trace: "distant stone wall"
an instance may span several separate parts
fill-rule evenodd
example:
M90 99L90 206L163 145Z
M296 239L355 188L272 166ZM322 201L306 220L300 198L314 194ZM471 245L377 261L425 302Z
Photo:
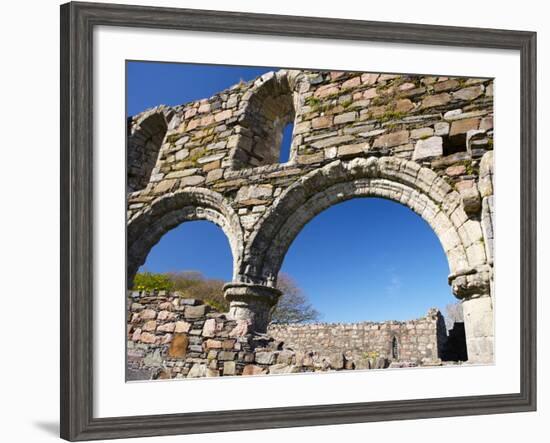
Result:
M321 354L329 354L335 352L343 352L347 358L355 362L356 368L365 368L369 366L369 360L376 358L383 358L389 360L400 360L424 363L432 363L442 357L443 350L446 340L445 327L443 317L437 309L430 309L427 315L423 318L401 322L397 321L388 321L380 323L368 322L349 324L310 324L288 325L271 325L268 330L269 334L289 347L297 351L314 351Z
M395 322L324 325L283 325L271 326L267 334L252 333L250 322L243 320L232 320L199 300L183 298L176 294L160 291L159 293L131 292L128 301L127 352L127 381L138 380L292 373L352 369L363 369L441 364L440 356L446 340L443 316L436 310L431 310L425 318L404 322Z

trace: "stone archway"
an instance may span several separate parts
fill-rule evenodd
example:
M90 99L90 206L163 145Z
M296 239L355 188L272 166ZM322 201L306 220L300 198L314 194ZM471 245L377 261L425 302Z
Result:
M304 225L323 210L337 203L356 197L382 197L404 204L422 217L432 228L441 242L449 263L450 274L448 278L454 293L462 301L465 314L465 323L470 361L492 361L493 327L492 303L490 291L491 268L487 261L480 222L468 218L461 203L460 195L430 169L420 167L417 163L392 157L371 158L365 159L358 158L347 162L335 161L302 177L277 198L253 231L245 249L244 260L246 264L244 280L260 285L275 287L277 275L287 250Z
M233 257L233 276L237 274L242 260L243 242L243 237L239 220L234 210L226 203L221 195L211 190L200 188L188 188L167 194L152 201L146 210L134 214L127 224L127 283L130 288L135 275L138 269L144 262L150 250L166 232L187 221L206 220L214 223L220 227L228 238Z

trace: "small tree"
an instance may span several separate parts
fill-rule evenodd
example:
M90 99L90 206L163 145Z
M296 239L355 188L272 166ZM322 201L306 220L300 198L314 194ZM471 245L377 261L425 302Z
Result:
M277 287L283 292L272 314L272 323L280 324L283 323L305 323L319 320L320 316L319 312L310 304L307 297L292 278L285 273L279 274Z

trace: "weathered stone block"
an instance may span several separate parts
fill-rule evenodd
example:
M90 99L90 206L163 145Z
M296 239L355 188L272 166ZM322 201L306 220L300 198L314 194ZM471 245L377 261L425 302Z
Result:
M456 88L459 84L460 83L456 80L455 79L451 79L443 81L433 84L434 91L437 92L441 92L450 90Z
M155 319L157 315L156 311L155 311L152 309L144 309L140 314L140 318L143 320L148 320Z
M433 107L441 106L445 105L451 101L451 96L447 93L438 94L425 97L422 101L421 106L422 109L425 109Z
M216 324L216 320L214 319L209 319L205 321L203 328L202 335L205 337L213 337L215 336L217 331Z
M267 185L263 185L245 186L241 187L237 193L235 200L238 202L253 199L257 199L262 200L271 197L273 190L273 186L268 184Z
M168 350L168 356L172 358L181 358L185 357L189 343L189 339L187 334L175 334Z
M302 164L310 164L319 163L323 161L324 159L324 153L323 151L319 151L319 152L311 154L305 155L298 155L296 159L297 163Z
M464 209L467 214L475 214L479 212L481 208L481 198L476 185L475 185L468 188L466 188L460 191Z
M197 306L186 306L185 309L184 313L185 317L190 319L199 318L203 316L204 316L207 311L207 305L199 305Z
M215 349L221 349L222 347L222 343L220 340L210 339L209 339L204 342L204 346L206 350Z
M354 156L358 154L367 152L369 148L369 144L365 142L366 143L361 143L349 145L344 145L337 148L337 156L340 157L350 156Z
M326 128L331 126L332 125L333 117L328 115L324 115L324 116L317 117L313 119L311 123L313 128L316 129Z
M449 133L450 124L446 122L439 122L434 124L434 134L438 136L448 135L447 134Z
M482 95L484 91L484 85L478 85L470 87L461 89L457 91L453 92L453 97L460 100L465 100L469 101L474 99Z
M209 171L206 177L206 184L211 183L216 181L222 179L224 171L223 169L215 169L210 171Z
M351 135L343 135L341 136L331 137L320 140L312 143L311 145L316 148L321 149L319 148L324 148L332 146L335 146L355 140L355 137Z
M478 129L479 124L480 120L479 118L470 118L468 119L464 119L453 121L451 126L449 135L452 136L459 134L466 134L469 130L473 130Z
M177 321L175 324L175 328L174 332L179 333L186 333L190 331L192 324L184 321Z
M426 127L422 128L418 128L411 131L410 136L413 139L420 139L427 138L434 135L434 129L430 127Z
M410 111L415 108L415 106L413 102L409 99L400 99L396 101L395 110L397 112L402 113L406 113Z
M361 83L361 77L359 76L355 76L357 77L354 77L345 81L342 85L342 89L347 89L354 88L360 85Z
M440 156L443 154L443 141L442 137L437 136L433 136L426 139L417 140L412 158L414 161Z
M196 186L204 182L205 181L205 177L204 176L194 175L195 176L190 176L182 178L181 177L180 185L181 187L190 186Z
M214 118L216 122L220 122L228 119L232 117L233 113L233 111L231 110L226 110L215 114Z
M256 352L255 359L258 364L263 364L270 365L274 363L276 358L276 354L272 352Z
M453 177L462 175L466 173L466 169L465 165L458 165L454 166L450 166L445 170L446 174Z
M405 130L394 132L382 135L376 138L373 147L391 147L401 145L407 143L409 139L409 131Z
M188 378L194 378L205 377L207 372L207 367L205 364L195 363L191 368L188 374L187 375Z
M334 124L336 125L340 124L353 122L355 121L357 117L357 113L355 112L347 112L347 113L336 115L334 118Z
M236 365L234 361L225 361L223 364L223 375L226 376L232 376L236 375Z
M175 184L177 180L173 179L166 179L157 184L154 189L154 193L157 194L161 194L167 192L169 192Z
M235 359L236 353L237 352L225 351L220 351L218 354L218 360L223 361L230 361Z
M242 374L243 376L258 375L262 375L267 373L267 369L265 369L259 366L255 365L245 365L243 369L243 373Z
M315 91L314 94L315 97L322 98L326 97L330 95L336 94L339 92L339 88L337 86L331 85L324 85L326 86L322 86Z
M269 367L269 374L275 375L286 374L295 373L300 372L300 370L297 366L293 365L285 364L275 364Z
M176 316L174 313L168 310L163 310L159 312L157 318L160 322L161 321L173 320Z
M143 343L153 344L157 341L157 337L155 335L148 332L142 332L140 336L140 341Z

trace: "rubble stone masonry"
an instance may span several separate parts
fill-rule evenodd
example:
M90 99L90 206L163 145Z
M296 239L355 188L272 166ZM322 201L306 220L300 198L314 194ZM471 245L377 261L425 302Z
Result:
M382 369L390 367L441 365L447 341L443 317L433 308L424 318L403 322L390 321L379 323L279 325L272 325L266 334L255 334L248 321L228 319L226 314L220 313L198 300L182 298L179 294L161 292L157 293L129 292L128 304L127 349L127 381L138 380L294 373L360 369Z

